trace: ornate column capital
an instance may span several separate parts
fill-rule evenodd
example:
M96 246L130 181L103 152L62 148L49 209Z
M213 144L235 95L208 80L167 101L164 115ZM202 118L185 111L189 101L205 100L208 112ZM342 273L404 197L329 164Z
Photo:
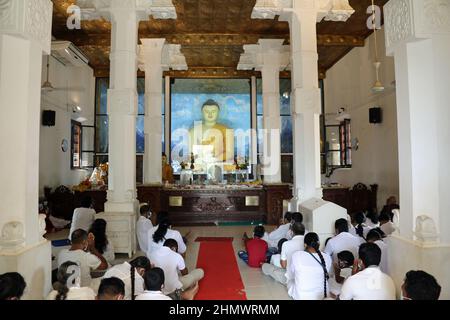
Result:
M139 46L139 68L141 71L145 71L145 68L150 66L159 65L161 66L163 70L188 70L188 68L184 54L181 51L181 45L167 44L165 38L159 39L141 39L142 45Z
M53 9L53 3L49 0L0 0L0 34L7 34L24 38L37 43L46 54L49 54L51 50L51 33Z
M257 45L244 45L244 52L241 56L240 61L238 66L238 70L250 70L255 69L260 72L265 67L272 67L278 69L281 71L285 70L289 65L290 59L290 46L283 45L284 39L261 39Z
M450 35L450 2L445 0L390 0L384 7L385 28L386 38L386 48L387 54L393 56L397 46L422 39L430 39L434 35L443 34Z

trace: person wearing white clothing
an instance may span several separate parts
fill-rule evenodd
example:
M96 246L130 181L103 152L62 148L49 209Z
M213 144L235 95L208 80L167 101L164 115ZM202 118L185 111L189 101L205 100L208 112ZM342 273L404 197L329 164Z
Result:
M186 267L183 257L178 253L177 242L171 238L165 241L164 246L158 249L151 254L150 259L155 267L161 268L164 272L165 276L165 281L163 291L164 294L168 295L179 296L182 291L186 291L194 286L204 277L204 273L202 269L196 269L189 273L188 269Z
M329 294L329 287L328 283L329 275L332 263L331 257L328 254L320 252L319 248L320 246L318 234L310 233L305 236L304 242L305 244L305 251L299 251L294 253L288 271L294 277L287 283L288 292L289 296L296 300L322 300L328 298Z
M115 277L120 279L124 282L125 288L124 300L134 300L137 295L143 294L145 289L143 275L151 269L151 263L147 257L139 257L129 262L125 262L122 264L116 265L111 268L107 271L103 277L105 279Z
M270 233L266 232L263 238L262 239L268 243L269 248L276 248L278 245L279 241L283 239L287 239L289 230L290 230L291 225L292 213L290 212L286 212L284 216L284 220L283 218L279 227Z
M383 233L380 229L376 228L378 229L372 229L367 236L367 242L370 243L375 243L380 249L382 254L381 255L381 260L380 265L379 265L382 272L388 274L388 246L383 240Z
M143 205L140 209L140 214L141 214L137 222L136 227L137 237L140 249L142 252L146 253L148 249L148 234L151 229L153 229L153 225L151 219L151 214L150 207L147 205Z
M262 266L262 270L264 274L271 277L275 280L285 285L293 277L289 272L289 268L291 261L292 256L295 252L304 250L304 240L305 228L303 224L299 223L294 223L296 224L291 225L291 230L294 236L291 240L284 242L281 249L280 263L281 267L278 267L272 264L267 264L267 263Z
M353 235L357 237L360 237L361 243L364 243L368 233L372 228L368 226L365 224L366 218L365 214L362 212L358 212L354 217L355 221L355 225L351 228L349 232Z
M165 278L164 271L159 268L153 268L145 273L144 276L146 290L141 294L136 297L136 301L142 301L147 300L149 301L164 300L168 301L173 300L162 292L163 286L164 288Z
M96 214L95 210L91 208L92 204L92 199L89 197L84 197L81 202L81 207L74 210L72 221L69 233L69 240L72 236L72 233L76 230L81 229L88 232L95 219Z
M391 220L391 218L388 214L384 213L383 213L381 214L380 215L380 228L386 236L389 236L393 234L396 230L396 228L394 224Z
M150 258L152 252L156 250L164 245L165 240L172 239L176 241L178 245L178 253L184 256L187 250L185 241L179 232L171 229L171 224L169 220L167 212L160 212L158 215L158 225L152 229L148 233L148 240L147 257Z
M348 224L346 219L340 219L335 222L335 228L336 236L330 239L325 247L324 252L331 256L334 262L338 261L337 254L343 251L350 251L356 258L358 251L358 249L361 243L361 239L349 233L349 229Z
M112 265L115 259L115 254L114 247L108 239L106 234L107 222L103 219L96 219L92 225L89 231L89 235L93 237L95 243L95 247L99 253L103 256L110 266Z
M342 300L396 300L396 290L393 280L387 275L380 270L379 266L381 259L381 250L375 243L365 243L360 246L359 251L359 259L355 261L355 264L353 272L354 275L347 279L343 285L339 299Z
M112 277L110 278L102 279L100 283L96 300L103 301L115 301L124 300L125 294L125 286L124 282L120 279L116 277Z
M342 286L346 279L350 277L352 274L355 258L353 254L349 251L343 251L338 254L338 262L333 264L334 270L333 275L330 275L330 279L329 283L330 287L330 293L334 299L339 296L341 292Z

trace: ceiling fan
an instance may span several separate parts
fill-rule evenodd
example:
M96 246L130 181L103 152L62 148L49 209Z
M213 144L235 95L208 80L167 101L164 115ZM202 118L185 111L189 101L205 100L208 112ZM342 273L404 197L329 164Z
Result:
M42 93L48 93L55 92L60 91L58 92L65 91L73 91L84 92L86 88L78 87L73 87L59 88L55 88L52 84L49 79L50 71L50 55L48 55L47 58L47 64L46 69L47 67L46 76L46 80L43 84L41 88Z

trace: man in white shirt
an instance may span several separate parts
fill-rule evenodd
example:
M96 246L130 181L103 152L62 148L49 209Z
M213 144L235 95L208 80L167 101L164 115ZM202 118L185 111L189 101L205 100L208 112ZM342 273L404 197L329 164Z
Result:
M122 280L118 278L113 277L111 278L107 278L102 280L99 287L97 298L97 300L104 301L113 301L124 300L125 292L125 285Z
M74 210L73 216L72 218L72 222L69 234L69 239L73 238L72 237L72 233L76 230L81 229L88 232L92 225L95 220L95 216L96 214L95 210L91 208L92 204L92 199L88 196L83 198L81 202L81 207Z
M138 220L136 225L137 237L140 249L142 252L146 253L148 249L148 234L151 229L153 229L153 225L151 221L151 214L150 207L147 205L143 205L140 209L140 214L141 214Z
M368 243L375 243L380 249L382 253L381 256L380 268L382 272L388 274L388 245L384 242L382 237L383 233L379 228L375 228L377 229L372 229L368 234L366 239Z
M162 292L164 285L165 281L165 277L163 269L158 268L153 268L145 273L144 277L146 290L141 294L137 296L136 300L150 300L148 301L155 300L153 301L160 300L173 300Z
M409 271L406 275L404 282L402 286L402 300L434 301L439 300L442 288L437 281L433 276L423 271Z
M392 279L381 271L379 267L381 259L381 250L375 243L365 243L360 246L359 251L359 259L356 260L353 272L354 275L347 279L343 285L339 299L342 300L396 300L396 291L394 283Z
M343 251L350 251L356 258L358 251L358 249L361 243L361 239L349 233L349 228L348 223L346 219L340 219L335 222L335 226L336 236L329 240L325 248L324 252L331 256L334 262L337 262L337 254Z
M70 249L63 250L59 253L58 260L58 267L65 263L70 261L75 263L80 267L81 277L81 287L90 287L92 280L90 273L96 270L105 270L108 268L108 264L104 257L99 253L95 247L95 242L92 237L88 239L88 235L86 231L80 229L74 231L72 235L72 244Z
M270 233L266 232L263 238L262 239L268 243L269 249L272 248L277 248L279 241L288 237L288 233L290 229L291 225L292 213L290 212L286 212L283 219L280 221L281 223L279 227Z
M296 224L291 225L291 231L294 236L291 240L284 242L282 246L281 253L280 262L281 268L278 267L272 264L267 264L267 263L262 266L262 270L264 274L271 277L278 282L286 285L288 281L291 277L286 270L289 270L289 266L291 262L292 255L298 251L304 250L304 242L305 228L303 224L299 223L294 223Z
M391 220L391 217L386 213L382 213L379 218L380 222L380 228L386 236L389 236L393 234L396 230L396 228L394 224Z
M204 271L201 269L196 269L189 273L188 269L186 267L184 259L178 252L178 243L173 239L169 239L165 241L164 246L154 251L149 258L155 267L161 268L164 272L165 276L165 281L163 290L164 294L169 295L173 298L177 297L181 298L181 292L186 291L195 286L204 276Z

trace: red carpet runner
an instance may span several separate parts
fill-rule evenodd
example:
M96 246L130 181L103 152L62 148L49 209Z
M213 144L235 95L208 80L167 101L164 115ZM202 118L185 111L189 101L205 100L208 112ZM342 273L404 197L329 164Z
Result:
M243 284L237 262L235 253L232 246L232 242L228 241L224 242L216 241L211 242L201 242L197 264L197 267L203 269L205 273L205 278L199 283L200 289L195 300L247 300Z

